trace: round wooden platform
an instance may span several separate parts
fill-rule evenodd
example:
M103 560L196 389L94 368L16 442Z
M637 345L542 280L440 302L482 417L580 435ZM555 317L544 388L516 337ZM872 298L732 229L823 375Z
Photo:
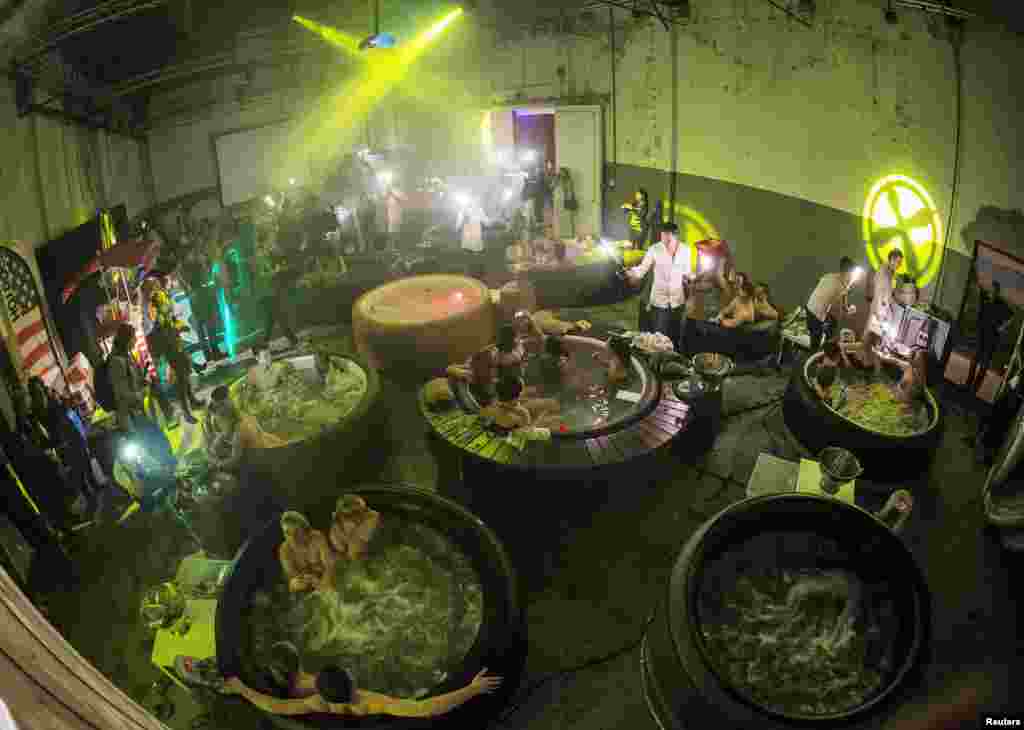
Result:
M459 451L462 456L504 469L558 472L583 470L623 464L650 453L673 440L692 423L691 408L677 398L668 385L659 383L660 397L654 407L643 417L623 425L622 429L588 438L564 437L554 433L550 440L542 442L527 441L521 450L514 442L514 438L485 424L478 414L468 412L454 400L440 406L428 406L422 388L418 398L419 408L432 433Z

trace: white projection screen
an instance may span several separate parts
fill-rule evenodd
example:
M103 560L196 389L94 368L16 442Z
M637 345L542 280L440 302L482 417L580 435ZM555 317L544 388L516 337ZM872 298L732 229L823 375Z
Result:
M311 171L307 157L288 153L295 145L290 143L290 133L294 127L293 123L285 122L227 133L215 137L215 144L222 204L228 206L246 202L275 190L281 190L289 187L289 179L295 179L300 186L304 184Z

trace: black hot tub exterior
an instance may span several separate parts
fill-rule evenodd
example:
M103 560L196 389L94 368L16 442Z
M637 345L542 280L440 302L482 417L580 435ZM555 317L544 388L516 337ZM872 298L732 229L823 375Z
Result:
M413 728L484 728L500 714L519 684L526 659L526 626L516 575L505 551L495 534L470 512L449 500L416 487L374 484L344 491L362 496L371 507L383 512L399 513L439 530L464 552L477 570L485 598L483 619L477 639L467 656L461 670L431 692L432 697L465 686L480 669L487 667L490 673L504 677L500 691L479 697L438 718L416 719L379 716L358 718L333 715L315 715L299 717L268 716L274 726L287 730L307 730L321 728L373 728L377 730L409 730ZM242 658L247 642L244 623L236 618L242 615L253 592L284 579L275 552L283 537L276 515L238 551L217 607L215 631L218 663L224 676L238 676L248 685L262 692L271 691L262 677L246 675Z
M713 726L725 730L792 730L796 728L848 728L852 730L875 730L884 727L896 708L918 687L930 658L931 598L923 576L908 548L875 517L861 509L826 497L801 494L781 494L748 499L728 507L698 529L683 548L672 571L670 581L642 644L641 668L644 694L652 715L662 730L702 730ZM891 671L886 689L863 705L844 715L802 720L772 714L747 700L718 676L707 657L697 621L697 602L704 564L727 546L762 532L784 531L788 529L827 535L848 546L856 555L854 571L892 576L897 587L895 597L902 618L896 637L896 653L904 659Z
M842 447L856 455L864 470L863 478L878 482L890 482L917 478L927 472L942 433L943 421L941 408L929 389L924 390L931 414L929 426L924 431L904 436L888 435L862 427L825 405L809 383L808 368L823 354L817 353L807 359L805 363L795 366L784 398L783 411L786 427L800 443L815 455L828 446Z

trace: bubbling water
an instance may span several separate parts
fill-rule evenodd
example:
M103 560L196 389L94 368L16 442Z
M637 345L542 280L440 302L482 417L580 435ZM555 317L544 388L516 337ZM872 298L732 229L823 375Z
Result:
M366 557L356 561L344 561L338 566L337 591L263 599L262 621L249 622L255 641L265 648L277 640L290 640L300 649L305 671L314 672L331 663L352 670L360 688L400 697L422 697L460 666L477 637L482 620L483 600L481 584L467 558L439 533L427 527L387 515Z

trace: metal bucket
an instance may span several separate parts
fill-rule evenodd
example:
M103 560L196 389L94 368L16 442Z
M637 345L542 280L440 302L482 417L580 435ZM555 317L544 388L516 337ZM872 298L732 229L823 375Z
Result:
M835 495L843 484L850 482L862 475L863 469L856 456L847 450L837 447L829 447L820 452L819 459L822 474L821 487L823 492L830 495Z

